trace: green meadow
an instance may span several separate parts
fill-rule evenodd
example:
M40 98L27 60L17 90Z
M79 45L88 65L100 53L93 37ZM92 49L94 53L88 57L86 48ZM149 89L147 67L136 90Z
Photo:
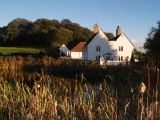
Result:
M45 52L46 50L46 48L42 48L30 47L0 47L0 54L2 55L6 55L19 54L17 53L22 54L26 54L24 53L29 54L35 54L41 52Z

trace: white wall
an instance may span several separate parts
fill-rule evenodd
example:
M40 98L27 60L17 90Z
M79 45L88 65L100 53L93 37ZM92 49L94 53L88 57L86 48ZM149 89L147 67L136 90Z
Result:
M121 36L115 41L108 41L108 39L103 32L103 31L100 30L98 33L83 50L83 59L86 60L96 60L96 56L104 56L109 53L111 54L110 59L112 59L114 61L119 61L119 57L123 56L123 61L125 61L127 56L128 56L128 60L130 61L132 52L134 48L134 47L125 35L126 34L121 34ZM96 51L96 46L100 46L100 51ZM119 51L119 46L123 46L123 51Z
M111 53L113 54L115 52L112 45L110 45L110 44L107 37L105 35L101 29L95 37L94 37L92 41L90 41L90 42L87 46L87 48L85 48L83 54L84 52L84 60L96 60L96 56L102 56L107 53ZM100 51L96 51L96 46L100 46Z
M72 59L82 59L82 52L70 52L70 55Z
M117 59L118 57L119 56L123 56L123 61L125 61L128 55L128 60L130 61L133 49L134 49L134 47L130 41L128 39L125 34L122 33L120 37L118 38L116 42L113 43L111 40L111 44L114 44L114 46L117 51ZM119 51L119 46L123 46L123 51Z

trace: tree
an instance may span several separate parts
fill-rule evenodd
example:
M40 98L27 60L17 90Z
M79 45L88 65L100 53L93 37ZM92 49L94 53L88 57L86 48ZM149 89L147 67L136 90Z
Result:
M29 21L25 19L19 18L17 18L10 22L6 27L0 28L0 45L15 46L38 46L49 47L47 46L57 47L63 44L65 44L70 48L72 48L80 42L83 41L87 42L93 35L93 32L87 28L83 27L78 24L73 22L68 19L63 19L60 23L58 20L52 19L54 20L42 19L38 19L34 22ZM106 33L108 38L110 39L114 37L112 33Z
M63 19L60 23L61 26L72 31L73 33L73 40L68 43L68 47L71 49L72 48L80 42L83 41L88 41L93 34L94 33L87 28L82 27L78 24L77 23L73 23L73 22L67 19Z
M31 26L33 25L32 22L28 21L29 20L23 19L18 18L14 20L9 23L4 32L4 40L6 43L12 45L10 46L15 45L19 45L21 43L25 43L25 40L27 36L28 38L28 34L27 34Z
M135 60L138 60L138 62L146 62L145 58L145 54L144 53L139 51L136 49L134 49L132 53L131 60L131 62L135 62Z
M114 38L114 37L113 33L105 33L105 35L106 35L108 39L110 39Z
M63 19L60 23L61 26L67 28L73 24L69 19Z
M59 46L63 44L67 44L66 45L71 41L73 40L73 32L72 31L67 29L63 27L62 27L58 29L55 34L51 39L52 41L51 42L51 46L55 46L55 47ZM53 35L52 33L51 35Z
M158 27L156 28L152 28L151 32L148 34L148 39L147 37L146 41L144 45L145 50L146 48L146 53L148 57L149 61L156 65L158 65L160 68L160 20L158 23L157 21Z
M4 27L0 27L0 43L3 44L4 42L4 33L7 27L5 25Z
M35 46L47 46L51 45L52 42L54 38L56 33L60 26L59 21L55 20L41 19L37 19L34 23L34 25L31 30L29 37L30 37L30 41L27 43L31 45L31 44Z

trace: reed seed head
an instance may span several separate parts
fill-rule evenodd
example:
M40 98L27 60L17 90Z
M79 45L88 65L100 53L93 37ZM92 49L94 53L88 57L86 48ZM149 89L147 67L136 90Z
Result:
M37 88L40 88L40 84L37 84Z
M146 87L144 83L142 82L139 87L139 92L140 94L144 94L146 90Z

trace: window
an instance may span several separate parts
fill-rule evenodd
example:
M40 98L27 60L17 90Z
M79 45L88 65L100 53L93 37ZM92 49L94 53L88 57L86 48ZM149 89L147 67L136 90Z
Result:
M110 56L107 56L106 59L109 60L110 60Z
M123 61L123 56L121 56L121 61Z
M99 61L100 56L96 56L96 61Z
M123 56L119 56L118 59L119 61L123 61Z
M123 51L123 46L119 46L119 51Z
M96 46L96 51L100 51L100 46Z
M119 55L118 60L121 61L121 57Z

